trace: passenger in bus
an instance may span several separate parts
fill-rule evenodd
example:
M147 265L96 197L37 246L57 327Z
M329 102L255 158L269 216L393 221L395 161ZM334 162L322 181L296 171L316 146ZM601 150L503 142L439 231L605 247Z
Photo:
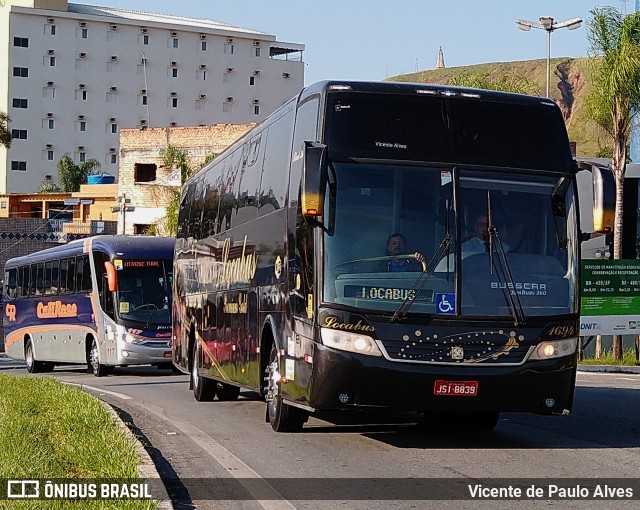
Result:
M487 215L485 213L481 213L477 218L474 227L476 234L477 235L462 243L462 257L463 259L471 255L488 252L489 250L489 236L488 227L489 227ZM505 252L511 251L509 245L501 240L503 248Z
M399 258L390 260L386 265L386 271L391 272L419 272L423 271L422 263L424 262L425 258L421 253L416 251L414 254L414 258ZM393 233L388 237L386 249L387 256L395 256L406 255L406 239L404 235L400 233Z

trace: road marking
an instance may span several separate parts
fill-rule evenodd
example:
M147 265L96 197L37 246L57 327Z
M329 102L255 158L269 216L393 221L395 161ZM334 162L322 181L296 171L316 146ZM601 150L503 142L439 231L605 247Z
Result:
M264 495L266 490L273 494L273 499L267 500L254 499L264 510L296 510L296 508L256 472L241 460L203 431L187 422L170 418L166 414L162 408L155 405L136 401L136 405L146 409L185 433L220 465L228 471L230 475L237 479L250 494L257 496L255 490L259 488L259 494ZM262 483L245 483L245 479L262 480Z
M107 394L123 400L130 400L134 398L121 393L120 393L102 389L102 388L95 387L83 384L67 382L69 384L73 386L77 386L81 388L85 388L97 392L101 394ZM67 381L62 381L65 382Z

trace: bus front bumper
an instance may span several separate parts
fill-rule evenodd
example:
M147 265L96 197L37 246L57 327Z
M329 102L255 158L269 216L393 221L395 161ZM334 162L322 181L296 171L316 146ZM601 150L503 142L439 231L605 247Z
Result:
M517 366L481 365L467 366L393 362L381 357L358 355L317 345L314 360L316 376L312 385L309 405L317 410L350 409L462 412L530 412L542 414L554 414L571 412L576 372L577 355L550 360L530 362ZM477 393L473 395L435 395L436 381L469 382L477 384Z
M155 346L152 347L139 344L128 343L118 349L117 365L133 365L152 364L171 363L172 357L171 347L167 345L165 341L163 347Z

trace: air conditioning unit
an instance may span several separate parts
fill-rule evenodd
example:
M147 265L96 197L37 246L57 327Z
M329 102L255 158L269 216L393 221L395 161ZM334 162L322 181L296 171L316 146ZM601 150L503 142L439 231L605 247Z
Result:
M54 114L51 112L49 112L45 114L45 117L48 118L53 118Z
M259 41L254 41L253 44L253 46L260 46L261 42Z
M86 57L86 53L84 52L82 52L78 54L78 58L82 59Z
M228 37L226 41L226 42L230 44L233 43L234 40L232 39L234 38Z
M252 74L255 76L259 75L260 74L260 70L254 70Z
M284 72L282 73L282 77L286 79L286 78L290 78L290 73Z
M201 40L205 40L207 39L207 35L203 34L199 34L201 35L199 36Z
M173 127L177 126L177 122L170 122L169 126L170 125L172 127Z
M234 98L231 96L227 97L226 98L226 102L233 102Z
M253 105L256 105L260 103L261 102L257 99L254 99L252 102Z
M51 144L45 144L45 149L50 149L54 146Z
M206 64L200 64L198 68L202 70L205 69L206 69L207 65L206 67Z
M170 64L171 67L177 67L177 62L175 61L171 61Z
M147 90L145 89L141 89L139 93L142 95L145 95L147 92Z
M78 88L81 89L85 89L86 85L82 83L78 85Z
M110 118L109 117L109 122L116 122L116 118L114 117Z
M109 151L110 153L114 153L116 152L116 148L112 147L110 149L109 147Z
M110 30L114 31L118 29L118 26L114 24L113 24L111 25L110 26Z
M179 34L175 31L171 31L170 34L173 37L175 37Z
M199 99L206 99L207 95L206 97L206 94L200 94L199 97Z
M55 22L55 19L53 18L47 18L47 23L49 23L50 24Z
M141 119L140 122L141 125L146 125L147 121L145 119Z
M78 115L77 118L77 120L83 120L85 119L85 115Z
M170 91L170 96L177 96L177 92L176 91L172 91L171 93Z
M79 146L78 145L77 149L80 153L81 152L85 150L85 146Z
M51 49L50 48L47 52L48 55L52 55L55 54L55 50Z
M140 31L143 35L144 34L148 33L148 29L146 28L141 28Z
M230 67L228 68L226 68L225 72L228 73L229 73L233 72L234 68Z
M52 81L50 81L46 83L47 88L48 87L52 87L54 86L54 82Z
M108 89L112 92L116 92L117 91L117 87L116 86L112 86Z
M112 55L111 57L110 55L110 60L112 61L116 61L118 57L114 55Z
M87 23L83 21L80 21L79 24L80 27L86 27Z

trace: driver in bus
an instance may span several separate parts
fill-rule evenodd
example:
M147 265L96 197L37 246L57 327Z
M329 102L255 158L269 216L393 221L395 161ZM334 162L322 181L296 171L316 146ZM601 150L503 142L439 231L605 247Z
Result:
M417 251L413 254L414 258L400 258L389 260L385 268L389 272L422 272L423 270L422 264L425 259L421 253ZM386 249L387 256L395 256L406 255L406 239L404 235L400 233L393 233L388 237Z

